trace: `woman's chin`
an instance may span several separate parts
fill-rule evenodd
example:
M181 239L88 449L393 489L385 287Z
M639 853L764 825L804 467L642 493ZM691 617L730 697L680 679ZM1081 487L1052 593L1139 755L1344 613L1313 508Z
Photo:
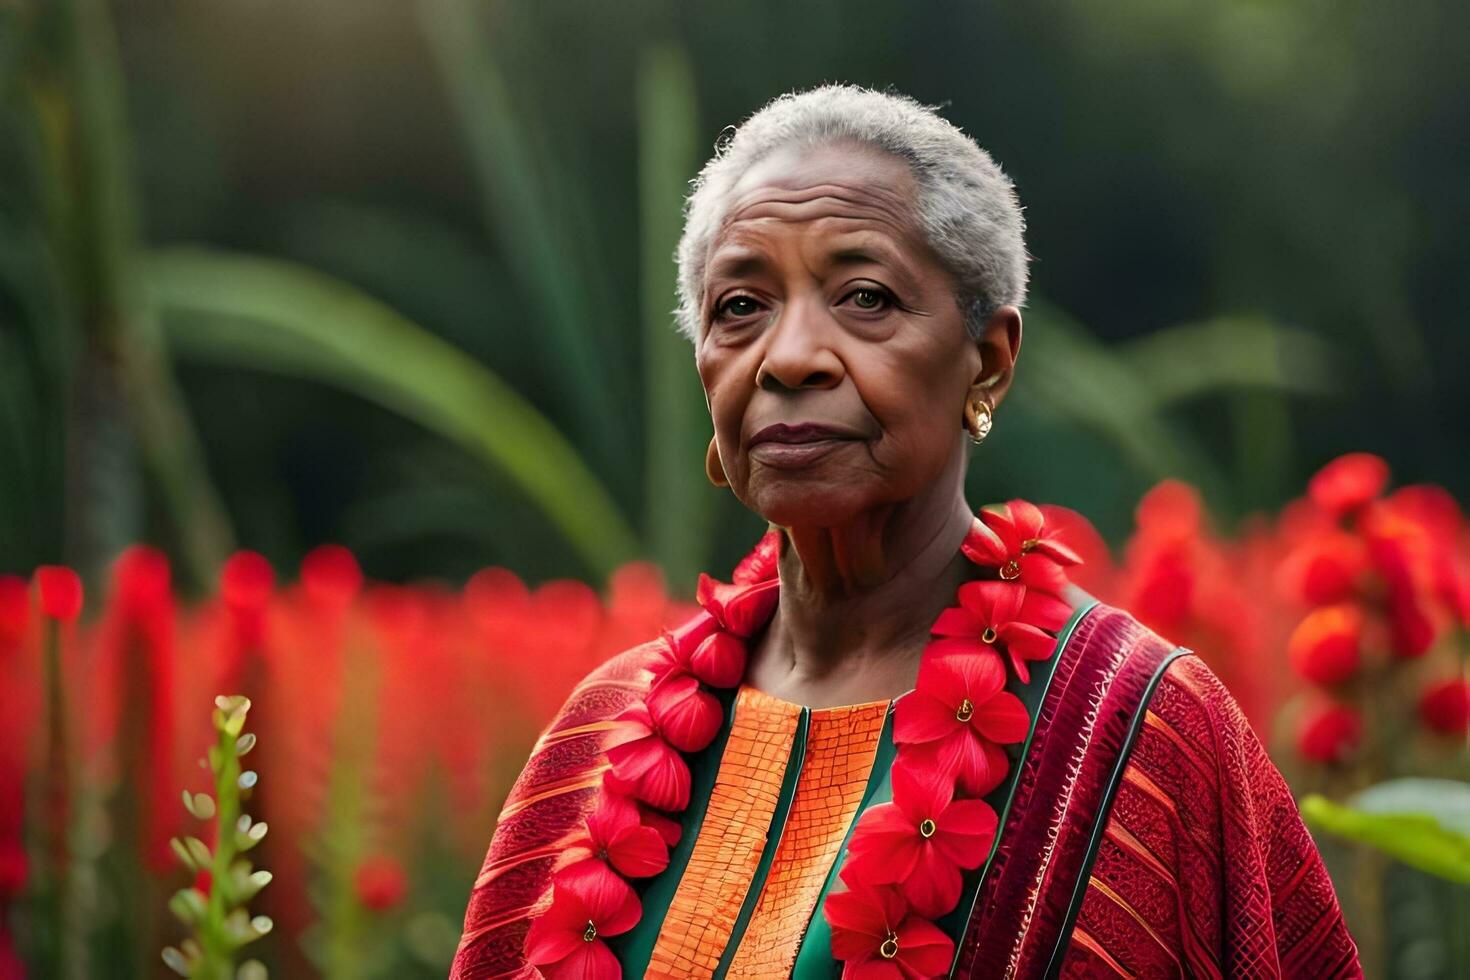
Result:
M798 480L771 481L752 491L745 504L768 522L781 527L829 527L843 525L863 510L865 498L854 487L807 482Z

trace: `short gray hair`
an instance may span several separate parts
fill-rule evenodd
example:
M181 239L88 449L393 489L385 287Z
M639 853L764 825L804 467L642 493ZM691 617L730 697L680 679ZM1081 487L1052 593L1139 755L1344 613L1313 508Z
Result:
M1021 305L1025 298L1028 258L1023 241L1024 221L1012 182L978 143L931 108L909 97L845 84L828 84L802 92L789 92L772 100L737 127L728 127L716 143L716 152L692 181L684 206L684 230L677 249L679 306L675 310L680 331L695 341L702 327L701 294L710 247L726 216L729 191L748 168L778 148L790 145L816 146L849 140L872 146L907 161L917 184L916 219L929 244L956 278L959 304L971 336L978 338L988 316L1001 305Z

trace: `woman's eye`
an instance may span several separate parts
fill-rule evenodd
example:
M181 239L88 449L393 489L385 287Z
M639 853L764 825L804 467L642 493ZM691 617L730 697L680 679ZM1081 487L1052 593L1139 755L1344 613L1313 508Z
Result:
M725 301L719 308L717 312L725 316L738 318L750 315L757 311L759 304L752 298L748 296L734 296Z
M889 298L883 291L872 288L860 288L851 292L848 296L858 308L867 311L874 311L884 308L889 302Z

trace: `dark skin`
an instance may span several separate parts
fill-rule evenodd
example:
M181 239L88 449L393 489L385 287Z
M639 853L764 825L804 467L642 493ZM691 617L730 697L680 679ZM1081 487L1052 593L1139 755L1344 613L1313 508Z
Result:
M1011 305L992 313L978 341L967 335L953 277L927 244L914 216L915 184L906 162L865 145L845 143L777 150L747 171L732 190L726 219L711 245L702 299L703 324L696 359L714 425L709 468L748 507L787 533L780 566L781 600L769 627L753 643L746 682L780 698L817 707L888 699L912 688L931 624L972 570L958 550L974 516L962 493L969 449L963 422L967 399L981 393L994 408L1010 386L1021 339L1021 317Z

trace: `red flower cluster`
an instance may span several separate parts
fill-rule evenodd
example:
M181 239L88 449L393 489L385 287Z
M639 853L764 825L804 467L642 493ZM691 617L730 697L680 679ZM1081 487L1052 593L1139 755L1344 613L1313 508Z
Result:
M165 555L141 545L120 554L103 588L84 590L76 573L60 566L38 569L30 580L0 574L0 949L7 941L10 906L30 884L56 872L49 854L24 842L44 840L41 824L64 827L75 811L60 811L74 793L36 794L49 749L46 688L48 643L59 647L61 718L71 767L47 767L91 786L113 812L113 847L126 848L154 875L178 873L168 838L194 832L179 792L211 790L195 760L213 740L207 707L220 691L238 691L254 699L250 730L260 738L247 761L264 774L267 791L252 800L252 813L270 824L274 845L266 861L278 884L264 895L282 949L291 950L320 913L306 897L329 885L342 893L328 898L382 913L411 901L410 873L432 818L435 843L452 848L459 864L477 863L505 788L503 758L524 753L544 719L565 699L567 690L597 664L687 616L688 607L671 603L656 568L631 564L614 573L605 599L580 581L556 581L531 589L507 569L485 569L460 590L368 582L349 550L328 544L306 554L297 577L279 576L262 554L239 552L224 565L214 595L188 605L178 602ZM615 861L634 861L647 838L605 831ZM699 661L728 669L724 647ZM139 938L143 945L162 946L161 936ZM326 839L333 847L298 846Z
M998 831L998 815L981 797L1004 782L1010 762L1002 747L1026 739L1031 721L1021 700L1004 689L1008 664L1022 682L1029 680L1028 662L1050 657L1071 609L1058 595L1067 583L1065 568L1081 560L1048 524L1040 508L1017 499L1002 506L982 510L961 548L970 561L993 570L999 579L970 582L959 588L956 606L944 609L932 628L933 639L925 649L915 690L899 699L895 709L894 738L899 748L891 773L893 800L865 810L856 825L840 875L849 890L829 896L823 910L832 929L833 956L844 961L844 980L934 977L949 971L955 944L934 922L959 905L965 873L983 865Z
M1355 755L1366 727L1354 691L1360 684L1378 685L1404 662L1423 658L1452 622L1470 626L1470 564L1466 560L1466 528L1456 503L1437 487L1407 487L1384 496L1390 473L1382 458L1357 452L1333 460L1311 479L1306 499L1289 509L1283 526L1288 548L1277 578L1288 597L1312 607L1297 623L1287 643L1289 664L1314 689L1298 720L1297 749L1306 760L1334 764ZM1467 683L1457 674L1431 683L1420 701L1420 715L1431 732L1462 736L1467 727Z

